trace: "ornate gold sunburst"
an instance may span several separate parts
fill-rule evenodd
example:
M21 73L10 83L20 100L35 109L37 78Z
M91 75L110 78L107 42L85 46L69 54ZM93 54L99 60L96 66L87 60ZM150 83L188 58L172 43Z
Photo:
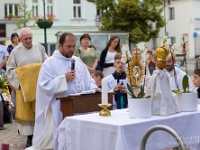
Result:
M133 51L136 51L136 55L132 57L130 62L129 63L128 68L126 73L127 75L128 82L132 85L139 85L142 81L143 77L145 74L144 68L140 61L141 61L140 55L139 57L138 55L139 51L140 51L138 47L136 46ZM137 79L136 77L137 75Z

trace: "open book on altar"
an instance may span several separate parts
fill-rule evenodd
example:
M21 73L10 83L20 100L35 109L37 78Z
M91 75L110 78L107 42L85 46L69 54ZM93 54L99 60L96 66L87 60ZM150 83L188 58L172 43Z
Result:
M91 94L99 92L101 92L101 90L99 88L98 90L94 90L82 91L81 93L71 94L68 96L80 95L87 94Z

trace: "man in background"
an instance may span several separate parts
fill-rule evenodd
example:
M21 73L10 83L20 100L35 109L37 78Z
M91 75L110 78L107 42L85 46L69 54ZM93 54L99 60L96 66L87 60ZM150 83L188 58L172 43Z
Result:
M178 90L178 89L182 91L183 90L182 83L183 78L186 74L185 72L174 66L174 65L176 62L176 60L175 55L173 55L169 54L166 58L166 66L165 68L169 74L170 84L171 91L172 90ZM193 86L191 81L189 77L189 91L192 91L193 90Z
M41 44L32 42L33 35L31 29L27 28L22 28L19 32L19 39L20 37L21 44L13 49L12 52L9 57L6 67L6 72L8 80L14 89L12 90L16 91L16 111L15 120L18 124L18 128L21 135L24 135L28 137L27 140L26 147L30 147L32 144L33 131L35 120L35 98L34 98L30 101L28 101L27 96L34 95L33 91L37 91L36 90L36 83L32 83L33 79L37 80L37 76L39 72L40 66L36 63L40 63L44 62L47 57L44 47ZM25 83L29 87L35 85L33 89L22 88L22 87ZM27 81L24 83L22 82Z
M0 45L0 74L5 73L6 68L5 67L6 63L8 59L9 54L6 47L2 45Z

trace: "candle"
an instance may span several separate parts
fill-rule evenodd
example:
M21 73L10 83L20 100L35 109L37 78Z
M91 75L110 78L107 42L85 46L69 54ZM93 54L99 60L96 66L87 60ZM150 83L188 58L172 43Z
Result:
M2 142L2 148L0 149L5 150L9 150L9 143L7 142Z
M108 95L107 84L107 80L108 79L104 78L102 80L102 104L108 104Z

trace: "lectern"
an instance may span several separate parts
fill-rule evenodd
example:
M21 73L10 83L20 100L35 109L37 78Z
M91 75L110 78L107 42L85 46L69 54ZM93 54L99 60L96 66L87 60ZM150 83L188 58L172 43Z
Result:
M55 98L58 100L60 100L60 109L63 114L63 119L67 116L73 116L74 114L83 113L91 112L100 111L102 108L97 105L101 103L101 93L99 92L91 94L89 94L75 95L59 97ZM113 96L115 93L116 92L112 92L108 93L108 103L114 104L113 103ZM112 106L107 109L112 110L113 108Z

